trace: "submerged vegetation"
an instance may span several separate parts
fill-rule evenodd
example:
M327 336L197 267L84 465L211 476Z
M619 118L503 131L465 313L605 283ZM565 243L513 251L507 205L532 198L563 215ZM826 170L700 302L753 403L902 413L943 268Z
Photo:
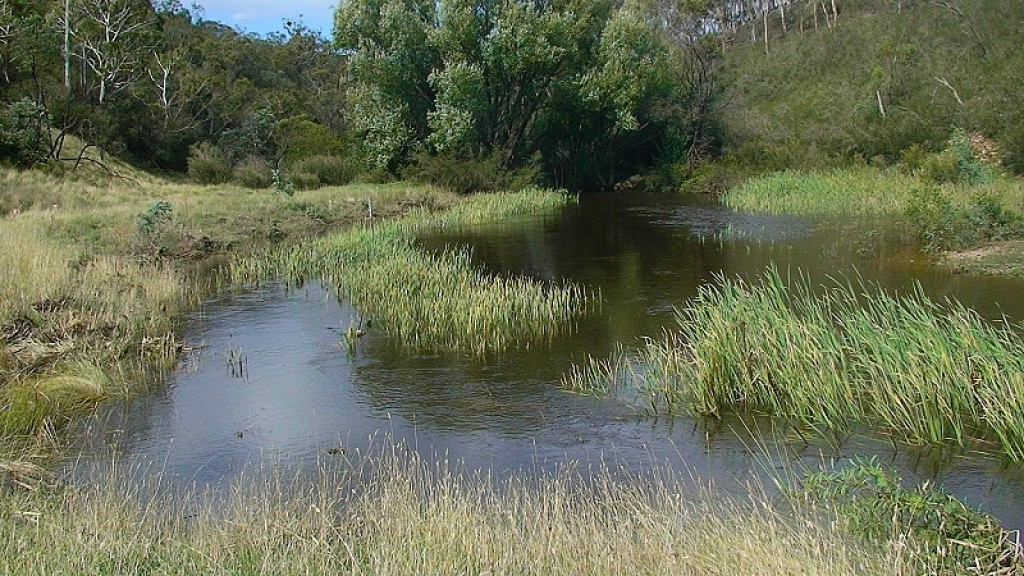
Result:
M479 355L498 352L510 347L541 343L572 329L572 322L596 303L596 297L574 283L546 283L530 279L489 275L472 263L468 249L449 249L433 255L415 245L416 234L434 228L468 226L521 214L561 207L569 198L562 193L528 190L475 197L439 215L418 211L392 222L359 226L348 231L244 260L233 267L235 280L250 281L280 277L294 285L310 278L321 278L336 285L339 292L401 344L416 349L463 351Z
M919 291L897 297L853 282L832 284L816 291L807 279L789 282L772 267L757 283L726 278L702 287L696 297L677 313L678 328L662 339L649 341L636 358L624 356L610 363L579 367L565 379L568 386L578 390L604 390L629 384L649 396L656 406L715 416L731 410L762 411L826 430L847 430L854 422L873 422L908 442L965 445L973 439L992 440L1009 459L1024 462L1024 340L1007 326L992 325L957 303L939 306Z

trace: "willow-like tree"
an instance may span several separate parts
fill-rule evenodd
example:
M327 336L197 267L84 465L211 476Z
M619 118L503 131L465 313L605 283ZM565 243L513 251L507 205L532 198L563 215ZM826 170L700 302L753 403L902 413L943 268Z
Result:
M565 165L598 152L601 159L622 159L623 172L634 170L646 160L635 156L629 136L650 129L655 100L670 95L667 71L668 48L639 6L632 2L618 8L606 0L556 0L548 3L517 0L448 0L420 3L410 0L349 0L337 8L335 38L339 47L351 52L350 71L355 88L350 92L352 127L360 136L370 163L385 169L403 164L414 150L442 154L456 160L500 156L502 166L511 170L539 157L555 183L564 184ZM608 184L621 174L613 161L598 183ZM571 182L583 186L596 182Z

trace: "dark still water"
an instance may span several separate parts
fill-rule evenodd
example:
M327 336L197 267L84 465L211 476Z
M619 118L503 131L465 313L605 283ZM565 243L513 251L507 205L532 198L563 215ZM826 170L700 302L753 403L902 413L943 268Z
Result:
M398 351L382 333L371 328L352 353L342 343L342 331L358 319L358 312L312 283L289 294L279 287L221 295L188 319L184 339L192 348L170 379L126 404L112 404L87 423L79 464L106 463L114 455L154 466L175 478L204 485L228 481L256 463L270 461L305 469L387 440L404 442L430 458L445 457L500 476L514 472L537 473L577 460L584 466L605 462L637 471L668 465L731 490L782 465L778 452L810 465L873 454L912 481L932 478L965 500L997 515L1010 528L1024 528L1024 469L976 454L943 454L894 445L886 439L865 434L838 441L813 440L807 445L772 419L737 419L711 423L683 417L655 419L629 398L600 399L568 393L558 386L563 373L589 354L602 359L619 343L628 348L672 325L672 311L719 274L755 277L770 264L826 282L829 276L858 274L891 290L907 291L918 280L932 298L954 297L989 318L1024 319L1023 282L946 274L900 243L897 232L872 232L865 228L815 224L804 220L737 213L703 200L592 196L554 216L519 220L422 239L428 250L456 244L472 245L476 261L489 270L555 280L570 279L602 292L603 309L581 322L577 333L546 347L509 352L497 360L481 361L454 355L413 355Z

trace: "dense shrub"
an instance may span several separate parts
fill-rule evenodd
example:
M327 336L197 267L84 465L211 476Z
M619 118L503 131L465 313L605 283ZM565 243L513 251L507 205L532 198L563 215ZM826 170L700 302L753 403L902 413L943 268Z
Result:
M1024 217L1019 213L1005 206L1002 200L995 195L983 192L975 194L966 203L954 201L950 194L937 186L917 192L908 204L907 215L922 241L927 251L938 251L967 248L985 242L1019 237L1024 235Z
M949 149L938 153L927 155L920 163L918 168L913 173L925 180L940 184L955 183L959 181L961 177L957 160L954 154Z
M300 190L310 190L319 188L321 184L318 175L306 172L290 172L289 177L295 189Z
M956 183L971 186L990 183L997 179L998 173L996 167L985 162L979 157L972 144L971 138L962 129L955 129L945 150L937 153L928 153L922 145L918 144L907 147L901 153L901 171L918 176L925 180L940 184Z
M199 184L216 184L228 182L231 178L231 166L226 156L219 147L209 142L201 142L190 147L188 161L188 175L190 179Z
M47 159L49 153L48 138L50 119L45 107L28 99L8 103L0 112L0 162L7 162L20 167L30 167Z
M237 164L232 171L232 177L235 182L242 186L247 188L258 189L268 188L274 184L274 174L272 169L263 159L256 157L247 157Z
M291 172L293 181L299 188L297 177L307 183L312 182L315 176L317 184L309 187L324 186L334 186L347 184L353 180L358 172L356 164L348 158L341 156L315 155L300 160L292 165Z
M283 151L283 163L287 166L291 166L306 159L321 156L339 156L345 153L345 145L341 138L328 127L313 121L305 115L299 115L280 121L277 126L277 138Z
M506 169L503 165L503 155L500 150L489 155L478 158L460 158L454 155L446 154L431 155L423 153L416 156L413 164L406 169L404 176L417 180L421 180L458 193L464 194L482 191L509 190L517 190L536 184L541 171L535 162L515 170Z

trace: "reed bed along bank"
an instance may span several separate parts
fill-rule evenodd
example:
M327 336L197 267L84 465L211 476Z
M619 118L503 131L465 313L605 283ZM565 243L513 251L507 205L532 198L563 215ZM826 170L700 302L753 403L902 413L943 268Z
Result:
M895 169L884 170L864 167L813 172L785 171L755 177L721 195L721 201L730 207L752 211L829 218L855 218L865 221L864 225L881 225L907 232L907 242L917 244L926 252L943 254L937 263L959 271L1024 278L1024 259L1020 239L1024 237L1024 180L1000 176L986 167L993 176L981 182L938 182L921 174L912 175Z
M756 282L725 278L704 286L686 307L677 311L678 328L661 339L650 341L636 356L624 355L578 367L566 379L567 386L579 390L604 390L629 384L644 392L662 410L680 409L703 415L717 415L730 410L763 411L826 430L846 430L853 422L873 422L910 443L966 445L970 440L990 440L1011 460L1024 462L1024 340L1007 326L991 324L955 302L937 305L918 290L898 297L857 282L836 282L817 291L807 279L788 280L772 267Z
M419 210L392 222L363 225L338 234L244 260L233 266L233 278L242 283L277 277L295 285L311 278L322 278L337 287L340 297L348 298L363 313L401 345L414 349L457 351L483 355L507 349L545 343L560 334L573 329L573 323L596 303L597 297L578 284L544 282L522 277L491 276L472 263L468 249L454 248L433 255L416 246L415 236L440 227L457 227L497 221L516 215L560 208L571 198L559 192L534 190L477 196L439 215Z
M752 178L724 193L720 200L727 206L748 211L809 216L837 217L841 216L858 217L895 215L903 213L912 194L927 187L919 179L897 173L865 168L861 169L839 169L815 172L803 172L791 170L772 173Z
M923 204L939 199L947 210L966 210L981 197L996 201L1003 209L1016 212L1024 212L1024 184L1019 179L999 177L980 184L940 183L893 169L881 169L864 167L814 171L787 170L753 177L722 194L720 200L727 206L748 211L823 217L914 217L913 212Z
M617 470L584 475L567 470L539 478L517 475L501 481L418 458L397 447L352 468L324 469L317 479L293 479L277 471L250 475L216 492L179 494L153 480L142 486L114 472L57 492L43 490L11 492L0 512L0 572L19 575L82 574L484 574L590 575L719 574L805 575L911 574L896 545L861 540L826 510L757 494L743 500L676 481L671 472L642 478Z

